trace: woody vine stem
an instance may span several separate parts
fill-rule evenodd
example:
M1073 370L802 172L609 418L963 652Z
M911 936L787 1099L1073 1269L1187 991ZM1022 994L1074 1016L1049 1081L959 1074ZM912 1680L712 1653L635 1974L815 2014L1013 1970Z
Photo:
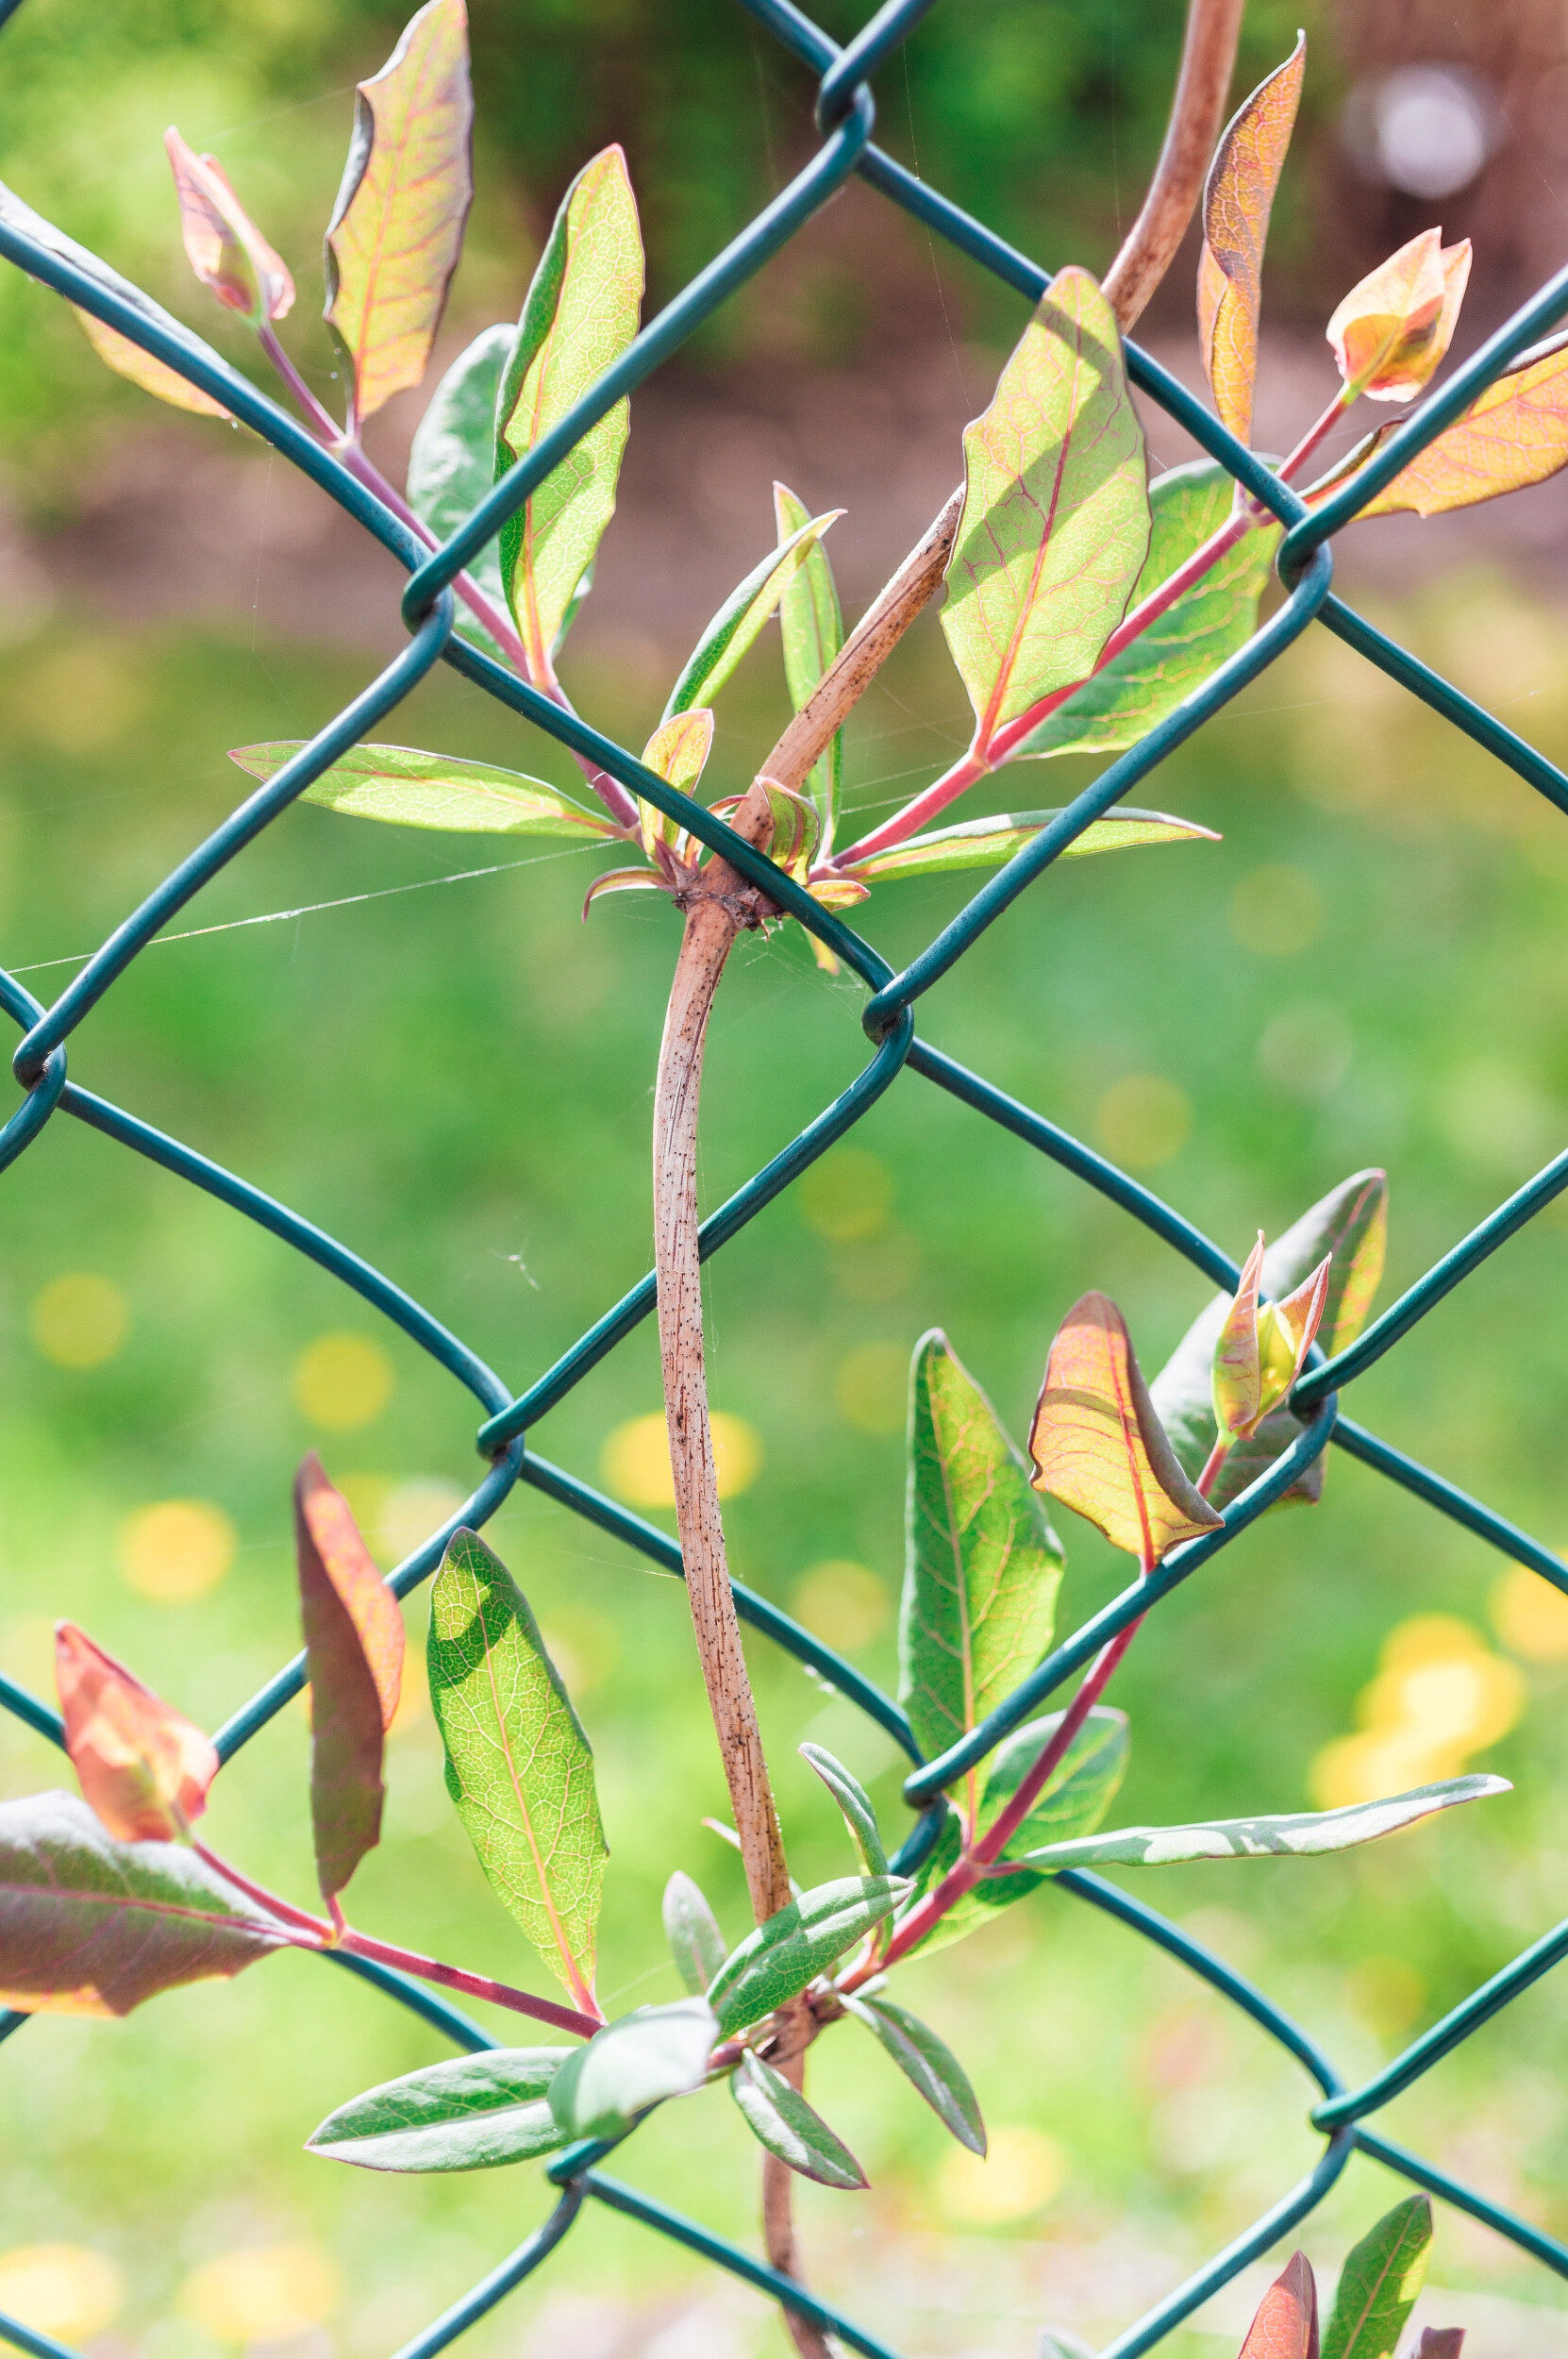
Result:
M760 926L773 912L765 897L723 860L715 857L681 896L684 923L659 1061L654 1120L655 1254L662 1372L677 1522L699 1657L722 1755L754 1914L759 1923L790 1903L788 1871L727 1569L706 1383L696 1180L698 1121L706 1028L725 964L739 933ZM1221 122L1235 57L1243 0L1190 0L1182 59L1167 133L1146 201L1104 283L1122 328L1131 327L1164 276L1193 216ZM854 631L810 699L776 745L731 823L749 843L764 841L770 822L766 781L795 791L943 577L961 512L962 492L956 494ZM775 2267L799 2282L789 2167L770 2153L763 2160L763 2226L767 2256ZM772 2061L798 2087L816 2024L803 1996L776 2022ZM828 2359L830 2348L820 2327L797 2312L785 2312L800 2359Z

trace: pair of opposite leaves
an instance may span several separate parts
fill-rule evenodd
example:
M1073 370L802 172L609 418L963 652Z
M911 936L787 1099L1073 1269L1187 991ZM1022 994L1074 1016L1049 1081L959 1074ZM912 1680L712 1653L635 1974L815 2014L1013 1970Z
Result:
M346 1885L360 1859L380 1839L383 1740L398 1707L404 1651L402 1614L358 1531L350 1510L311 1452L299 1470L294 1496L299 1588L311 1698L311 1811L320 1888L329 1900ZM121 1842L172 1841L186 1835L204 1810L220 1761L209 1738L68 1621L57 1631L56 1665L66 1747L86 1799L108 1832Z

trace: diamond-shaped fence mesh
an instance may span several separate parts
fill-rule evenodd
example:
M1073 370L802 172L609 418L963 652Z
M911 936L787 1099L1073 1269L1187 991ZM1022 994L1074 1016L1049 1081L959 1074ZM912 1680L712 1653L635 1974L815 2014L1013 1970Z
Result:
M49 1009L0 971L0 1000L24 1032L12 1063L26 1096L0 1131L0 1169L17 1160L58 1114L73 1116L208 1193L312 1260L417 1343L482 1405L477 1447L489 1468L462 1508L388 1577L402 1597L434 1572L454 1530L481 1526L523 1481L679 1574L680 1551L667 1536L527 1447L532 1429L656 1307L650 1273L520 1397L438 1319L350 1249L232 1173L67 1079L70 1036L164 926L351 746L378 726L441 661L677 820L828 945L869 989L861 1016L875 1054L853 1084L705 1223L703 1252L716 1252L858 1121L903 1071L922 1076L1121 1206L1220 1287L1234 1288L1238 1265L1178 1213L1069 1133L916 1037L914 1004L1091 824L1316 622L1441 714L1568 814L1568 776L1333 594L1331 541L1357 510L1568 310L1568 269L1557 275L1398 428L1349 486L1309 510L1159 365L1130 344L1131 380L1287 527L1277 564L1286 599L1249 643L1016 855L901 973L714 815L645 769L634 756L453 634L452 580L592 427L791 239L854 173L1031 301L1050 286L1050 274L876 147L870 79L934 3L892 0L842 48L787 0L740 1L790 51L819 75L819 146L805 169L642 331L566 419L511 469L465 527L435 554L283 410L114 273L8 195L0 204L0 253L212 395L319 485L407 568L405 650L125 918ZM942 1787L1026 1718L1109 1640L1209 1562L1280 1497L1329 1444L1348 1452L1568 1594L1568 1567L1555 1552L1343 1414L1341 1393L1568 1184L1567 1151L1503 1203L1340 1354L1309 1367L1293 1398L1311 1417L1293 1447L1227 1509L1222 1529L1180 1547L1062 1643L988 1721L935 1763L924 1762L900 1707L789 1616L737 1584L742 1618L824 1676L895 1739L913 1763L903 1792L917 1819L896 1865L924 1856ZM1379 2112L1568 1953L1568 1922L1543 1935L1361 2087L1349 2088L1311 2037L1199 1941L1098 1875L1068 1871L1058 1882L1181 1962L1288 2050L1320 2093L1309 2117L1326 2140L1313 2169L1221 2252L1108 2348L1101 2359L1127 2359L1151 2348L1320 2204L1358 2149L1493 2230L1564 2278L1568 2247L1371 2127ZM604 2172L605 2145L578 2144L547 2167L559 2196L544 2225L397 2356L432 2359L543 2264L590 2200L616 2209L809 2316L867 2359L895 2359L888 2345L736 2246ZM334 1960L473 2051L492 2045L479 2026L401 1973L341 1953ZM304 1684L297 1658L233 1715L215 1740L225 1761L270 1721ZM61 1724L50 1706L0 1677L0 1704L57 1743ZM0 2336L41 2359L75 2359L65 2345L2 2316ZM30 2019L0 2012L0 2040Z

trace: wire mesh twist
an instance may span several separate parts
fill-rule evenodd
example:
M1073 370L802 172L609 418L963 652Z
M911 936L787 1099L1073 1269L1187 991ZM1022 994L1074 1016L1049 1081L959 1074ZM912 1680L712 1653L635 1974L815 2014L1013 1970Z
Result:
M528 1431L656 1307L651 1273L599 1319L520 1397L436 1317L353 1251L247 1181L66 1078L69 1036L163 926L442 661L680 823L829 945L870 990L861 1016L875 1052L856 1081L703 1224L702 1254L713 1254L850 1129L906 1069L922 1076L1116 1203L1222 1288L1235 1287L1239 1265L1180 1213L1070 1134L915 1036L913 1005L1083 830L1317 621L1568 812L1568 775L1333 594L1331 537L1540 335L1568 313L1568 269L1554 276L1397 428L1354 480L1311 510L1136 343L1126 348L1130 379L1281 522L1283 603L1249 642L1020 851L900 973L724 822L453 632L452 580L594 425L794 235L854 173L1032 302L1052 276L876 146L870 78L935 2L891 0L842 47L787 0L738 1L817 75L820 146L803 170L642 332L561 423L511 469L459 531L433 553L289 415L139 291L14 199L0 207L0 253L212 395L325 491L409 571L402 604L409 646L128 915L49 1009L0 969L0 1001L24 1033L12 1063L26 1096L0 1131L0 1171L18 1159L58 1112L74 1116L225 1203L319 1264L411 1338L482 1404L477 1445L490 1468L462 1507L387 1578L400 1598L433 1573L457 1528L482 1526L522 1481L678 1574L681 1552L667 1535L526 1447ZM899 1705L792 1618L739 1583L742 1618L820 1673L895 1739L914 1764L903 1792L918 1817L894 1865L912 1868L935 1839L942 1788L1026 1718L1105 1643L1232 1542L1333 1443L1568 1594L1568 1564L1527 1533L1340 1413L1337 1389L1363 1372L1568 1183L1568 1150L1502 1204L1335 1358L1312 1364L1293 1397L1311 1416L1292 1447L1226 1509L1221 1529L1184 1545L1076 1631L983 1723L934 1762L925 1761ZM1313 2169L1220 2253L1107 2347L1100 2359L1131 2359L1153 2347L1321 2202L1358 2150L1495 2231L1565 2279L1568 2247L1366 2125L1371 2118L1568 1953L1568 1920L1539 1939L1366 2083L1350 2089L1311 2036L1209 1949L1100 1876L1068 1870L1056 1882L1158 1946L1234 2004L1295 2059L1321 2094L1309 2117L1326 2140ZM810 2317L867 2359L898 2359L888 2344L733 2244L603 2171L608 2144L580 2142L546 2167L559 2199L541 2228L395 2356L432 2359L533 2273L568 2234L590 2198L662 2234ZM480 2026L402 1973L330 1951L329 1962L375 1985L472 2052L493 2045ZM298 1657L229 1718L214 1741L226 1761L304 1685ZM0 1704L46 1738L63 1741L58 1713L1 1675ZM40 2359L77 2359L65 2344L0 2315L0 2336ZM0 2010L0 2041L30 2019ZM21 1L0 0L0 26Z

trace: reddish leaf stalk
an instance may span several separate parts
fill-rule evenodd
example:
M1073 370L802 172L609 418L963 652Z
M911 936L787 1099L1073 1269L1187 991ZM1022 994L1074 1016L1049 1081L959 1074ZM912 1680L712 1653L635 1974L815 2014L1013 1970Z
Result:
M590 2039L604 2019L394 1945L380 1942L347 1926L336 1899L331 1904L333 1921L315 1916L255 1882L202 1843L193 1841L192 1847L209 1866L281 1924L291 1929L293 1946L320 1951L340 1949L475 1998L481 1999Z
M1221 1431L1194 1485L1200 1496L1208 1499L1211 1495L1212 1487L1229 1453L1232 1445L1230 1435Z
M263 323L257 330L261 346L319 440L431 550L440 546L435 537L364 453L357 439L344 433L305 382L269 324ZM544 680L535 680L522 640L511 624L465 571L452 581L454 591L500 646L517 671L569 713L574 709L553 673ZM582 756L574 756L584 776L619 826L634 833L640 821L636 801L619 782Z
M1049 716L1126 650L1207 574L1260 519L1251 510L1234 512L1187 560L1143 600L1109 636L1091 673L1050 693L996 731L984 745L977 740L957 764L881 826L836 856L822 874L843 870L904 841L1009 757Z

